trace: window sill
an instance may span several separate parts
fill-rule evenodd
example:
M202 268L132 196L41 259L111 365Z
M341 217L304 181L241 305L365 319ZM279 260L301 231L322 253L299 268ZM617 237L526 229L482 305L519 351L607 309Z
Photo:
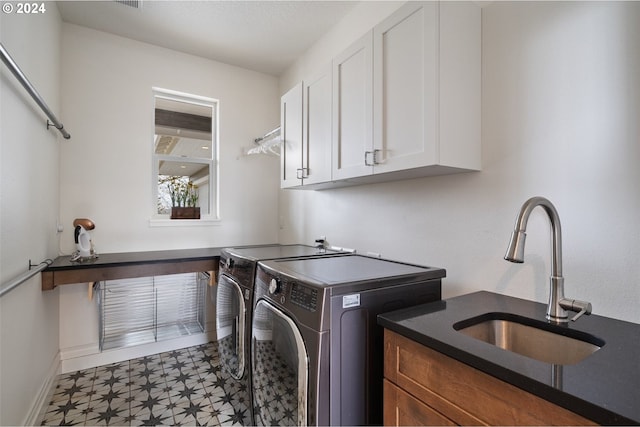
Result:
M188 227L211 226L217 226L221 225L221 219L207 218L198 219L179 219L157 218L149 218L149 227Z

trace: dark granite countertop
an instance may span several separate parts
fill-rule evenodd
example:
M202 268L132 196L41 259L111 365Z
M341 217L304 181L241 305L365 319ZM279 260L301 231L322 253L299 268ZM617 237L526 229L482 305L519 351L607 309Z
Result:
M534 319L545 322L546 305L539 303L483 291L396 311L378 316L378 323L384 327L478 369L484 372L601 424L615 425L640 424L640 325L595 315L585 316L562 327L574 331L579 331L602 339L606 343L600 349L575 365L555 366L507 351L454 330L452 325L460 321L491 312L508 313Z
M216 258L220 256L220 252L222 248L199 248L197 249L185 249L154 251L138 252L130 252L98 254L98 258L90 261L82 262L72 262L70 256L61 256L55 259L51 265L44 270L46 271L56 271L78 269L86 269L100 267L109 267L151 263L160 263L170 261L187 261Z
M217 270L218 263L223 247L204 248L115 253L99 253L97 258L87 261L71 261L71 256L61 256L55 259L47 268L42 271L42 291L54 290L56 286L68 284L89 283L96 281L190 272L195 271L210 271ZM268 244L233 246L237 248L248 248L276 244L270 243Z

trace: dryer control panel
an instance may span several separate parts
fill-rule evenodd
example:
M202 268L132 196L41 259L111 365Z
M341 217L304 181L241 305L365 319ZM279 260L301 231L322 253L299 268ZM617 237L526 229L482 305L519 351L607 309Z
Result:
M291 294L290 298L291 302L297 305L310 311L316 311L317 307L317 297L318 291L314 289L304 286L298 283L292 283L291 290Z

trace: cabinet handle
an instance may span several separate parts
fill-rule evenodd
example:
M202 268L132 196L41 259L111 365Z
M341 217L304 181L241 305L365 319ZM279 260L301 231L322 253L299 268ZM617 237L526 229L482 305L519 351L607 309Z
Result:
M372 150L374 151L365 151L365 165L368 166L374 166L382 163L379 161L378 154L383 150L377 149Z
M297 179L303 179L308 178L309 170L308 168L299 168L295 171L297 172L296 177L297 175Z
M373 154L373 163L374 165L381 164L381 162L379 161L378 154L383 150L378 149L374 149Z
M365 166L374 166L375 160L375 156L373 151L365 151L364 158ZM372 155L373 155L374 161L374 163L370 163L369 160L369 156Z

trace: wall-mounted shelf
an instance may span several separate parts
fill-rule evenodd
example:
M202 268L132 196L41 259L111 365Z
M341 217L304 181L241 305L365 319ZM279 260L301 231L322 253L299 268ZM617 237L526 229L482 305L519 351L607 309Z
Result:
M51 290L60 285L83 283L119 279L205 271L214 273L213 278L217 276L220 252L221 247L196 249L100 254L98 258L89 263L70 262L70 256L57 257L52 264L42 272L42 291Z

